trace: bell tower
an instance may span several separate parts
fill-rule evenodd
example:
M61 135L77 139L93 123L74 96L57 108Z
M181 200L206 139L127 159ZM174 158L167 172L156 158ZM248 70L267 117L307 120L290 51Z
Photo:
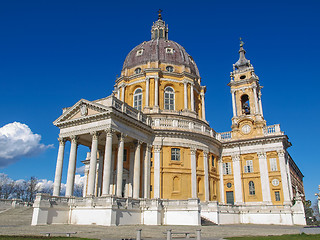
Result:
M245 54L246 52L243 47L244 43L240 37L240 42L239 59L233 66L233 70L230 75L231 79L228 85L231 89L233 113L232 124L232 130L233 138L239 139L250 138L258 137L263 136L263 129L266 125L263 115L261 99L261 91L262 87L259 83L259 79L255 72L253 67L249 60L246 59Z

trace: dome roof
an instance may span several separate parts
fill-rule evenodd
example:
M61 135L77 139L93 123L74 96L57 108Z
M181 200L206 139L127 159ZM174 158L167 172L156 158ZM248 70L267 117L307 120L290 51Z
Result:
M175 42L164 38L154 39L140 44L130 51L125 60L123 66L123 70L126 68L131 68L138 65L145 64L150 61L159 61L162 63L177 65L183 65L186 67L190 68L191 73L197 76L200 76L196 64L193 59L186 51L181 45Z

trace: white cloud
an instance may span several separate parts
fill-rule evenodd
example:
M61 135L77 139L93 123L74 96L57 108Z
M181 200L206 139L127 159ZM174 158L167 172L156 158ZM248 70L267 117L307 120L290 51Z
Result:
M84 165L76 169L76 173L82 175L83 175L85 170L85 166Z
M85 176L83 176L76 174L75 177L75 184L79 185L83 185L85 181Z
M39 191L43 191L45 189L49 189L53 188L53 181L45 179L41 179L39 180L38 181L37 186L39 190Z
M39 134L34 134L28 126L24 124L18 122L14 122L6 125L0 128L0 168L5 167L16 162L24 157L29 157L37 155L44 151L48 148L53 147L53 145L45 145L40 143L41 137Z

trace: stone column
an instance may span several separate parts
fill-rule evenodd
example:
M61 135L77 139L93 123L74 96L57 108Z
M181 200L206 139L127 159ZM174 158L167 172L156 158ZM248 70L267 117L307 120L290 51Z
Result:
M276 152L278 152L279 162L281 175L283 194L284 200L283 204L291 204L291 202L289 194L289 187L292 187L290 186L289 186L287 173L286 164L285 154L285 150L280 150Z
M125 99L125 87L126 87L123 83L122 87L121 91L122 89L121 96L121 101L123 101L124 103Z
M150 165L151 149L151 145L147 144L145 150L144 168L144 198L150 198Z
M119 145L118 150L117 167L117 175L116 192L116 196L121 197L122 197L122 190L123 172L123 167L124 149L124 141L125 135L121 133L122 134L118 135Z
M225 199L224 188L223 173L223 164L222 157L220 157L218 164L219 164L219 168L220 184L220 201L221 203L225 204Z
M235 204L242 204L243 202L243 197L241 175L241 168L240 159L240 155L234 155L232 156L233 166L234 184L235 198Z
M190 157L191 163L191 188L192 198L197 198L197 183L196 166L196 149L192 148L190 148L191 158Z
M60 195L61 183L62 173L64 156L65 144L65 139L61 138L58 138L59 142L59 147L57 159L56 167L54 184L53 191L53 196L58 196Z
M258 104L257 93L256 91L256 87L253 87L254 100L255 106L255 114L259 114Z
M154 105L155 107L159 107L159 78L157 77L155 77L155 93L154 97L155 97L154 101Z
M72 136L71 139L71 146L69 158L68 172L67 176L66 191L65 196L68 197L72 196L73 195L74 185L75 173L76 167L77 149L77 145L78 137L76 136Z
M133 179L134 177L133 186L133 198L139 198L140 196L140 178L141 166L140 160L141 162L140 156L141 146L142 142L138 141L136 144L135 154L134 167L134 172Z
M268 167L266 153L262 152L258 153L259 162L260 174L263 201L264 202L267 204L272 204L270 189L269 177L268 172Z
M130 154L129 171L129 197L133 197L133 181L134 165L135 152L135 148L132 144L130 147Z
M188 82L186 81L182 82L184 83L184 109L187 110L188 108L188 99L187 90L187 86Z
M204 169L204 177L205 193L205 201L209 201L209 176L208 159L208 152L206 151L203 152Z
M149 88L150 80L148 76L146 79L146 90L145 103L145 107L149 107Z
M191 83L190 93L190 97L191 103L190 102L191 107L191 111L195 111L195 107L193 106L195 106L194 99L194 85L195 84Z
M82 196L85 197L87 194L87 182L89 171L89 165L85 165L84 176L84 181L83 192Z
M236 110L235 95L235 91L232 90L231 92L232 96L232 101L233 113L233 117L236 117L237 115Z
M97 175L95 187L96 188L95 192L95 196L101 196L102 192L102 182L103 168L104 164L103 163L104 160L103 155L101 151L98 151L99 158L98 160L97 169L98 167L97 171Z
M90 196L94 195L95 185L96 176L97 164L97 158L98 142L98 138L99 134L97 132L93 132L92 134L91 132L92 138L91 153L90 164L88 180L88 184L87 195Z
M259 92L259 103L260 113L263 117L263 111L262 106L261 95L262 95L260 91Z
M115 186L116 182L115 177L115 170L114 172L116 157L116 147L113 147L112 149L112 153L111 168L111 172L110 189L110 195L115 195Z
M202 120L206 120L205 111L205 98L204 93L201 93L202 107Z
M160 160L161 160L160 156L161 150L161 146L159 145L155 145L154 148L154 198L160 198Z
M102 195L104 196L109 194L110 193L111 171L112 171L111 167L112 157L112 143L113 133L111 128L110 128L106 130L106 141L104 159L103 178L103 182Z
M118 85L117 90L117 97L120 101L120 87Z
M286 166L288 175L289 193L290 200L291 198L292 200L294 196L293 195L292 183L290 169L289 155L287 152L285 155L286 162Z

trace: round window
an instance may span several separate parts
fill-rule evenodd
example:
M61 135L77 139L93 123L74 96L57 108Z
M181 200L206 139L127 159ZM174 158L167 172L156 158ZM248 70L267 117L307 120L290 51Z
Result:
M277 179L273 179L272 181L272 185L275 186L279 186L279 180Z
M246 77L246 75L242 75L241 74L240 79L245 79Z
M229 181L229 183L227 183L227 187L230 188L232 187L232 185Z
M168 72L173 72L173 70L174 70L172 66L167 66L166 69Z

